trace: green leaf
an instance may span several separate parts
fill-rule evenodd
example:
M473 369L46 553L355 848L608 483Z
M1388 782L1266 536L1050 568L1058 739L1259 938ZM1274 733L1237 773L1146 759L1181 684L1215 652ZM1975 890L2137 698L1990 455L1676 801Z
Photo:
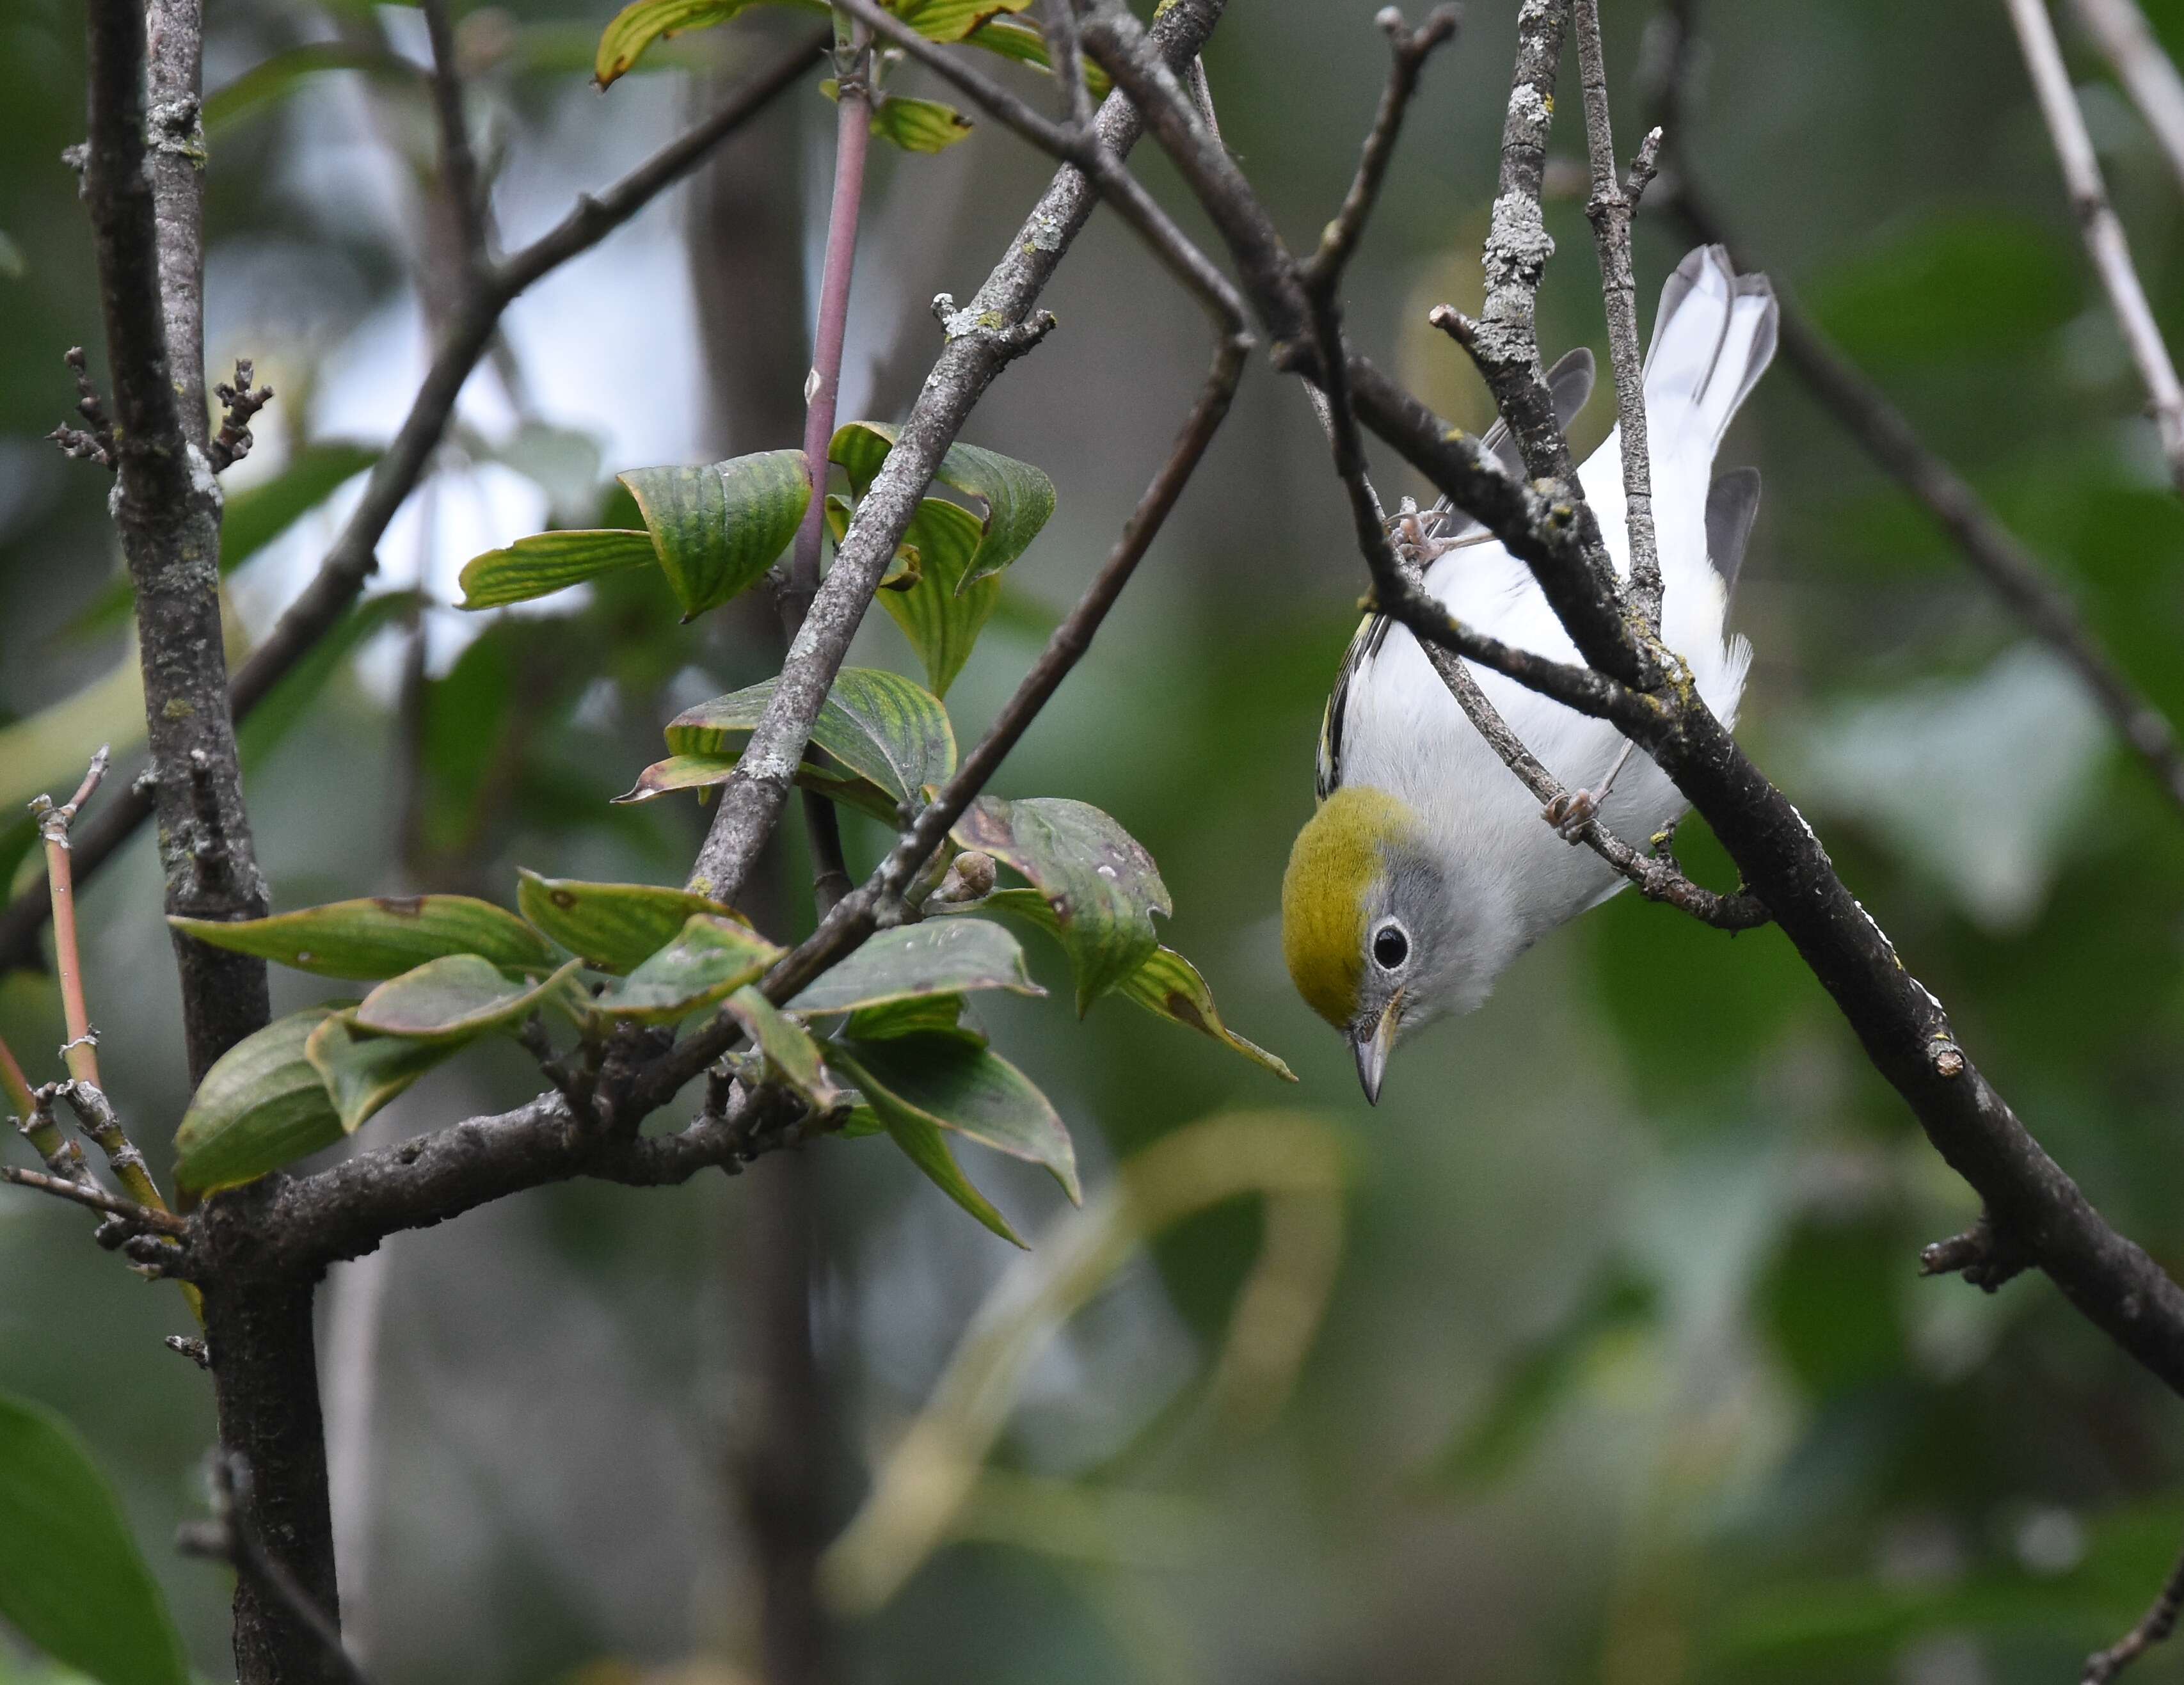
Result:
M593 64L595 82L602 90L629 71L655 41L687 31L712 27L726 22L762 0L634 0L611 20L599 38Z
M604 573L654 565L657 558L651 538L645 532L614 530L562 530L541 533L517 540L508 547L483 553L465 564L459 577L465 594L458 607L473 611L546 596Z
M350 606L328 631L297 661L237 727L237 740L246 773L252 772L304 717L344 663L380 629L414 614L423 600L417 591L405 590L367 596Z
M884 97L874 109L870 124L872 133L908 152L934 154L970 137L975 126L972 120L955 106L937 101L891 95Z
M901 675L879 669L844 668L816 722L811 740L887 797L890 806L910 803L923 789L943 783L956 767L956 745L950 721L938 698ZM735 754L760 720L778 681L769 680L689 709L668 723L665 741L674 757Z
M907 590L918 581L923 563L917 547L906 540L899 548L878 583L878 589L889 591ZM848 500L837 494L830 494L826 500L825 516L830 537L838 550L853 515Z
M1201 1032L1290 1082L1298 1079L1280 1057L1228 1029L1221 1018L1204 978L1184 956L1162 946L1117 986L1117 992L1146 1010ZM963 908L961 912L1000 912L1023 918L1061 941L1061 923L1043 896L1034 889L1000 889ZM954 914L955 909L941 908L942 914ZM853 1025L850 1033L863 1034Z
M1191 962L1174 950L1162 946L1121 983L1117 992L1146 1010L1191 1028L1226 1046L1287 1081L1298 1080L1282 1058L1229 1029L1220 1018L1207 983Z
M639 803L681 790L715 787L730 781L738 761L735 756L671 756L644 769L632 789L610 800L617 804ZM806 762L797 771L795 784L834 801L865 812L891 829L900 824L900 803L880 788L861 778L832 774Z
M0 1618L53 1660L103 1685L189 1685L190 1671L162 1592L139 1552L114 1492L76 1431L45 1407L0 1392Z
M335 42L310 42L278 52L246 70L206 98L202 110L202 123L208 137L215 137L247 117L286 98L311 75L334 70L358 70L399 90L414 90L417 81L415 67L389 52Z
M351 1134L418 1079L459 1050L459 1043L427 1041L399 1036L373 1035L359 1029L351 1013L336 1013L327 1017L304 1041L304 1058L319 1074L337 1115L343 1130Z
M854 1108L841 1133L858 1135L872 1132L866 1117L876 1119L913 1163L944 1194L992 1232L1021 1248L1026 1245L995 1207L966 1177L951 1153L941 1129L922 1114L881 1091L869 1095L869 1104Z
M745 985L727 997L724 1009L743 1027L753 1043L763 1054L771 1072L820 1113L833 1112L847 1097L827 1073L820 1046L803 1026L776 1008L756 988Z
M624 974L674 939L694 913L739 918L733 910L706 897L675 888L549 879L519 868L518 907L526 919L552 940L599 968L617 974Z
M276 1020L228 1050L207 1073L176 1133L175 1181L186 1196L197 1197L247 1183L342 1139L343 1124L323 1080L305 1053L308 1040L331 1013L354 1002L317 1006Z
M1150 856L1107 814L1087 804L1066 798L1033 798L1011 801L981 796L950 833L961 847L982 851L1020 872L1041 895L1055 918L1057 935L1071 959L1080 1016L1100 996L1117 987L1150 958L1160 946L1151 918L1172 912L1172 901Z
M219 572L224 576L231 573L338 490L348 481L375 466L383 454L379 448L346 441L324 441L304 447L275 477L228 496L221 521ZM125 572L70 625L71 634L91 632L127 621L135 593L132 581Z
M1043 31L1013 16L998 16L963 37L967 43L1051 73L1050 58ZM1095 98L1104 98L1112 86L1104 70L1087 56L1080 56L1085 85Z
M957 588L959 592L1009 566L1028 547L1055 511L1056 495L1052 481L1036 467L980 448L959 444L950 447L934 476L938 481L979 500L986 507L981 545ZM844 424L830 443L830 460L843 466L857 495L861 497L876 477L900 429L883 424L861 421Z
M524 921L493 904L468 896L436 895L419 897L357 898L257 920L222 922L170 916L170 924L217 947L249 954L318 975L373 981L394 977L435 957L466 953L482 956L504 971L536 974L553 971L566 958Z
M355 477L376 466L383 453L379 447L344 441L325 441L304 446L274 478L232 494L226 504L221 527L221 572L231 571L249 559Z
M1052 1174L1074 1203L1083 1198L1068 1130L1044 1095L1019 1070L971 1036L948 1033L916 1035L872 1042L837 1041L829 1045L829 1058L855 1082L866 1102L892 1124L894 1113L904 1110L1012 1156L1040 1164Z
M986 920L930 919L879 932L817 979L788 1004L790 1011L816 1014L841 1013L916 997L959 995L976 990L1000 989L1030 996L1044 993L1028 976L1020 945L1004 928Z
M850 1011L842 1032L851 1040L881 1041L909 1035L938 1032L961 1035L977 1035L960 1024L966 1002L962 995L942 994L903 998Z
M576 974L582 962L573 959L543 979L528 984L510 980L498 966L479 955L465 953L438 957L378 985L351 1014L356 1027L371 1034L443 1043L462 1043L519 1019L542 1005Z
M811 476L800 449L756 453L711 465L634 469L618 477L637 500L660 561L688 619L729 600L760 578L794 537L812 494Z
M1032 0L898 0L890 8L907 24L928 38L941 42L961 42L994 19L1027 10Z
M919 575L900 589L889 591L878 599L919 654L934 695L943 698L969 656L1000 594L1003 582L991 575L963 589L963 582L983 538L978 520L960 506L941 499L925 499L905 537L916 548L920 561Z
M784 951L731 918L701 913L690 917L676 939L636 968L627 978L594 1001L593 1011L609 1017L651 1024L670 1024L722 999L763 975Z

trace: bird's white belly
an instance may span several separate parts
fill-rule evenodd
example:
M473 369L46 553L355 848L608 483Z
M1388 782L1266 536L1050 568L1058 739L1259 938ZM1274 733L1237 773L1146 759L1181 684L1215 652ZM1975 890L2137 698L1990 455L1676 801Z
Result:
M1473 728L1407 630L1393 626L1364 683L1352 687L1343 726L1343 780L1395 793L1418 812L1456 879L1506 901L1529 944L1619 889L1624 881L1588 849L1567 844L1541 817L1538 801ZM1657 487L1668 639L1691 664L1701 695L1724 722L1733 723L1749 657L1742 639L1724 642L1724 590L1706 559L1703 477L1694 487L1674 483ZM1430 570L1428 587L1460 621L1540 656L1574 664L1580 657L1525 566L1494 542L1453 550ZM1625 741L1613 727L1547 700L1513 680L1472 664L1474 677L1517 735L1566 789L1596 788L1607 775ZM1640 848L1685 809L1680 792L1641 750L1621 770L1602 814L1610 829ZM1613 435L1582 473L1619 572L1628 571L1623 500L1617 463Z

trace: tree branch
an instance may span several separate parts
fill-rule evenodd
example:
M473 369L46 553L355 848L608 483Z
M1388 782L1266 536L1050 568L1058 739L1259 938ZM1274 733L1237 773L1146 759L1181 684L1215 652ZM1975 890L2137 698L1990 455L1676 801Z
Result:
M1591 182L1587 214L1595 232L1617 405L1621 461L1626 501L1630 588L1634 607L1656 630L1662 625L1663 583L1652 508L1643 356L1638 332L1630 230L1639 198L1655 171L1662 136L1658 127L1643 142L1627 188L1619 181L1607 94L1599 0L1576 0L1574 9Z
M1886 394L1831 344L1777 280L1779 353L1850 436L1936 520L1971 566L2042 641L2070 666L2164 796L2184 812L2184 748L2170 721L2103 648L2064 591L1959 474L1930 447ZM1669 204L1695 239L1728 248L1740 270L1760 267L1730 231L1694 178L1688 159L1677 155Z
M2107 1685L2148 1649L2171 1637L2184 1607L2184 1559L2179 1559L2148 1612L2114 1645L2087 1658L2081 1673L2081 1685Z
M178 1237L187 1233L187 1224L171 1214L112 1194L94 1184L58 1174L27 1170L13 1166L0 1166L0 1181L49 1194L121 1220L140 1231Z
M759 985L770 1001L783 1005L878 929L902 918L901 898L1001 762L1087 650L1096 631L1151 544L1224 418L1249 353L1250 340L1240 332L1219 341L1209 378L1173 449L1140 499L1105 563L978 744L865 884L840 902L806 940L777 964ZM657 1107L734 1044L740 1030L725 1014L678 1044L649 1072L632 1097L638 1106Z
M1613 716L1663 767L1724 844L1756 898L1769 909L1852 1027L1877 1069L1899 1091L1942 1156L1981 1194L1994 1226L2033 1258L2081 1312L2176 1390L2184 1392L2184 1293L2144 1252L2107 1225L2072 1180L2050 1159L1964 1051L1938 1002L1908 971L1882 931L1841 881L1818 838L1787 798L1772 786L1688 685L1671 685ZM1548 540L1554 529L1575 527L1579 510L1557 504L1540 510L1482 466L1446 424L1360 358L1347 359L1359 417L1528 562L1552 604L1577 585ZM1263 321L1284 304L1284 276L1261 272L1279 243L1255 193L1200 143L1188 103L1167 94L1129 42L1134 26L1112 9L1086 26L1086 47L1147 109L1147 120L1228 242ZM1525 106L1540 76L1540 15L1549 4L1524 12L1513 107ZM1596 665L1613 647L1594 636L1609 602L1597 595L1585 611L1563 615L1580 650ZM1468 656L1473 653L1421 618L1412 629Z
M2075 14L2100 48L2156 138L2180 187L2184 188L2184 80L2160 44L2135 0L2075 0Z
M1415 93L1424 64L1435 49L1455 36L1461 16L1456 5L1437 5L1415 32L1408 29L1399 10L1390 5L1376 14L1374 22L1390 38L1391 55L1388 81L1362 148L1356 174L1339 211L1323 232L1318 249L1303 265L1302 279L1308 293L1331 298L1377 202L1407 109Z
M216 594L221 499L204 450L208 424L203 393L201 184L188 137L195 131L201 25L196 0L164 0L156 11L161 53L148 71L159 104L147 113L146 14L124 0L100 0L88 8L90 111L84 190L93 231L114 402L118 527L135 589L152 769L158 779L166 911L214 919L263 915L268 906L242 795ZM270 1008L264 962L175 936L191 1075L196 1080L220 1053L267 1020ZM189 789L183 771L193 750L209 758L234 870L231 883L217 888L200 881L187 849ZM148 170L148 137L157 150Z
M813 725L872 594L941 459L989 384L1019 350L1005 333L965 332L954 335L936 362L841 545L811 613L794 641L779 680L720 798L720 806L691 882L715 897L732 901L777 823ZM1063 168L971 304L969 321L1013 327L1026 322L1046 282L1088 219L1095 202L1093 183L1074 165ZM1159 51L1187 63L1217 22L1226 0L1173 0L1156 21ZM1095 124L1100 143L1119 156L1135 141L1139 121L1128 99L1109 98Z
M2098 159L2044 0L2008 0L2008 9L2088 251L2148 394L2164 451L2180 494L2184 494L2184 393L2131 257L2126 232L2109 201Z
M443 190L451 202L465 273L464 291L476 293L488 284L488 215L482 183L469 131L454 33L445 0L421 0L432 54L430 83L439 139L439 159Z
M866 32L860 27L850 42L838 42L835 50L838 107L835 165L811 371L806 382L803 444L813 489L795 539L787 590L779 598L783 631L793 643L816 594L825 533L829 449L837 420L839 386L872 114L872 57ZM816 792L805 791L802 803L813 867L815 904L822 918L850 888L837 813L832 803Z
M400 428L367 481L363 497L307 587L235 675L230 695L235 717L245 717L343 617L376 567L377 543L432 460L465 383L491 342L502 310L539 279L593 247L683 176L819 62L829 38L823 31L806 38L743 83L709 115L598 195L585 195L560 223L499 265L486 292L475 297L453 320ZM77 881L87 880L151 815L164 773L131 785L75 838ZM37 938L47 916L44 896L21 896L0 914L0 971L38 963Z

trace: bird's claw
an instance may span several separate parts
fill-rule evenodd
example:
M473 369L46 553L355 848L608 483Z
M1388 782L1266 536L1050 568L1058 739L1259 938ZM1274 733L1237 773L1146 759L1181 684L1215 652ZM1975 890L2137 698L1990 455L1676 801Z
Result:
M1542 817L1566 842L1574 845L1581 841L1584 830L1596 817L1605 793L1581 789L1558 795L1542 807Z

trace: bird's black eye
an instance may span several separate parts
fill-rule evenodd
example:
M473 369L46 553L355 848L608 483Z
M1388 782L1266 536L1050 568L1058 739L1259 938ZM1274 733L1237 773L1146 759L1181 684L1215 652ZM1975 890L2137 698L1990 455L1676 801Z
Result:
M1402 966L1409 957L1410 945L1407 936L1400 926L1391 922L1384 925L1374 934L1372 943L1372 952L1376 963L1384 969L1392 971Z

